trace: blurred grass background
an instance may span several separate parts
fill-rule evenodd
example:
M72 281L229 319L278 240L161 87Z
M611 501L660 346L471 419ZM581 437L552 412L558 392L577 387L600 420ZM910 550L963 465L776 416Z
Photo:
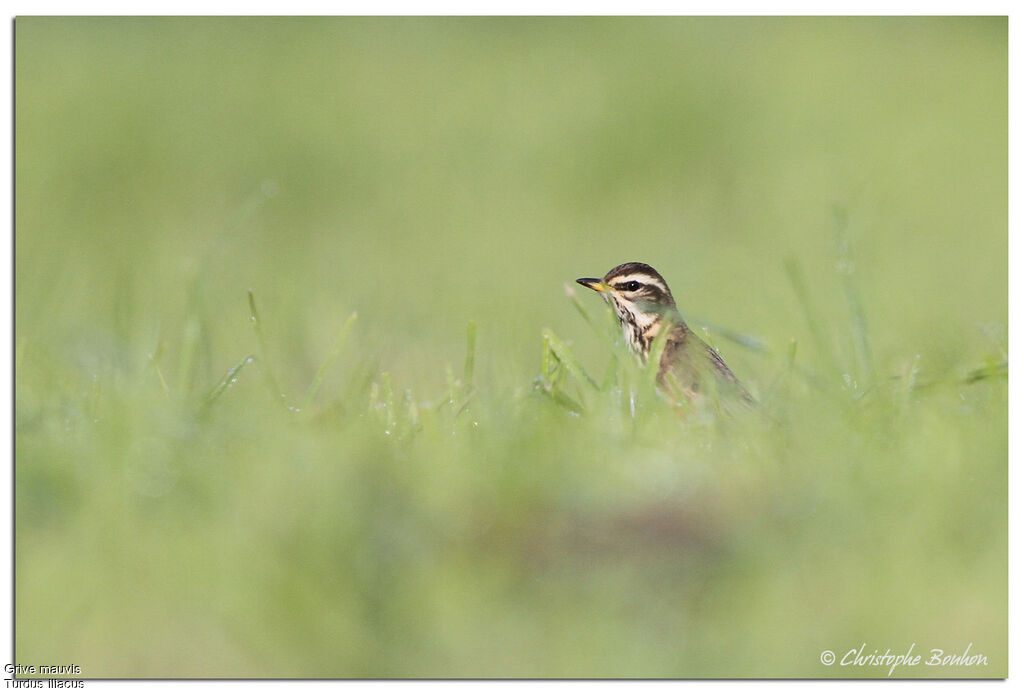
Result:
M1005 18L19 18L15 22L16 657L19 663L80 663L85 676L791 676L885 676L887 669L821 666L821 650L935 648L986 654L988 667L897 669L903 676L1005 676L1007 669L1007 22ZM654 407L632 414L568 375L555 385L583 406L574 414L546 395L540 330L550 328L599 382L612 346L581 319L561 285L629 260L649 261L666 276L686 318L709 335L771 415L771 424L736 428L680 423ZM468 322L476 322L474 369L463 372ZM354 310L359 316L332 362L336 334ZM763 351L728 341L728 329L759 338ZM211 399L218 382L248 355L235 383ZM322 365L325 380L302 413L297 408ZM245 292L251 289L260 313L256 334ZM597 317L599 299L578 297Z

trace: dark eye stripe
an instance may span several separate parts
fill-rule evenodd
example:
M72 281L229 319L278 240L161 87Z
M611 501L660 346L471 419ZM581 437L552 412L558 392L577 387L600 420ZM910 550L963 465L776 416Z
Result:
M616 285L616 288L622 291L635 291L639 289L642 285L636 281L630 281Z

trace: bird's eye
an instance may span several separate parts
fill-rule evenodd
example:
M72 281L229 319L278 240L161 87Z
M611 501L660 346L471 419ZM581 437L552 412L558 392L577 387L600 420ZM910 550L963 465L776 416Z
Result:
M630 292L638 290L641 286L640 282L635 281L631 281L621 285L621 289L625 291L630 291Z

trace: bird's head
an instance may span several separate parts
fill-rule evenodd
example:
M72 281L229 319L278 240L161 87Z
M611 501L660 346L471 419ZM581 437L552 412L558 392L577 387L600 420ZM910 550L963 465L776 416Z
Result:
M627 339L640 353L645 353L644 345L649 344L649 329L660 322L664 315L676 312L676 304L666 282L654 268L641 262L629 262L613 268L602 278L579 278L577 283L601 293L610 304L614 307Z
M675 301L664 279L652 266L638 262L630 262L618 266L609 271L603 278L579 278L576 282L600 293L619 310L619 306L640 323L648 323L675 308Z

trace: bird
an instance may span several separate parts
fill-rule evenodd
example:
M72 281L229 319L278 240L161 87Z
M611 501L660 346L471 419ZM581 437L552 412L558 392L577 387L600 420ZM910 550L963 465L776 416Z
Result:
M679 404L706 406L713 403L720 405L738 402L748 406L754 404L754 400L716 351L690 329L679 312L673 295L662 275L649 265L641 262L627 262L611 269L601 278L578 278L576 282L601 294L615 310L627 344L643 363L647 362L656 337L664 330L668 330L657 371L657 381L662 391Z

